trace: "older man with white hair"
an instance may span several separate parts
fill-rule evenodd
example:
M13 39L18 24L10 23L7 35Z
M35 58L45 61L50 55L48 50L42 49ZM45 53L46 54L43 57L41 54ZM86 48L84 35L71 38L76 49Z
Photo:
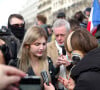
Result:
M64 19L58 19L54 22L53 27L53 32L55 36L55 40L47 44L47 54L51 59L53 61L53 65L54 64L56 68L60 66L59 73L59 75L66 78L66 65L67 67L70 63L69 64L68 60L65 48L64 49L64 44L65 38L70 32L70 25L68 21ZM65 90L64 87L65 86L61 86L63 85L58 84L58 90Z
M58 19L54 22L53 27L53 32L55 36L55 40L49 43L48 42L47 49L47 54L53 61L54 65L56 65L57 57L58 59L59 53L61 56L64 52L62 49L63 45L64 47L64 42L65 38L70 32L70 26L69 22L63 19Z

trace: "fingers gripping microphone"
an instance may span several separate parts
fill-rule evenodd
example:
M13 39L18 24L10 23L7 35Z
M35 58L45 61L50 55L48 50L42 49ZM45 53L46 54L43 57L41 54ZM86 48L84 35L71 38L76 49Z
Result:
M62 78L66 78L66 68L63 64L61 65L60 66L59 76L64 77ZM66 90L64 86L64 85L59 82L58 85L58 90ZM61 46L62 50L62 54L65 55L66 55L66 51L64 46Z
M45 84L49 85L49 81L47 72L46 71L43 71L42 70L41 75L43 79L43 83L47 83Z

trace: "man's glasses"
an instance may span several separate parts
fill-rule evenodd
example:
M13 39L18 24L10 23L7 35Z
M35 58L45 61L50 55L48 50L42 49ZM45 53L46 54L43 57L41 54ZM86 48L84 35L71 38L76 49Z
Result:
M24 27L24 24L14 24L11 26L16 27Z

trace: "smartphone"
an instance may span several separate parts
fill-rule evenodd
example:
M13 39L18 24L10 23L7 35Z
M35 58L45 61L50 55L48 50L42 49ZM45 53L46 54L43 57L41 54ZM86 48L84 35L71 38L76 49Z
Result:
M46 71L42 71L41 74L41 75L43 79L43 83L46 83L49 87L49 80L48 75Z
M22 78L19 83L19 90L41 90L41 81L40 77L36 76L27 76L23 78Z

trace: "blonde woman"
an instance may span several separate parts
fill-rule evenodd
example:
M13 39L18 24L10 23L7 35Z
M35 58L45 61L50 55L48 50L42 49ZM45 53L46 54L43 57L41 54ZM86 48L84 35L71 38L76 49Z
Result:
M47 71L48 77L49 77L49 81L53 83L54 85L56 80L55 78L55 74L56 70L53 66L53 64L50 58L49 57L48 58L46 54L47 52L47 36L45 30L37 26L33 27L35 26L32 27L28 30L27 31L25 35L20 49L18 55L18 60L19 62L17 63L19 68L20 69L25 72L29 74L30 75L42 76L41 75L40 73L44 70Z

